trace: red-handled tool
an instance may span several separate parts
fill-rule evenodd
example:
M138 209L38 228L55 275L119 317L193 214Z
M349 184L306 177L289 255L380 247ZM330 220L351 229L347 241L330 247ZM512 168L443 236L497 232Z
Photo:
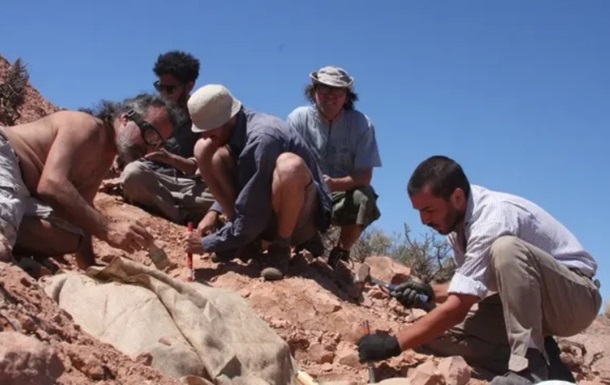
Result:
M191 252L187 252L187 262L188 272L187 281L191 282L194 281L195 275L195 273L193 267L193 257ZM189 234L192 233L193 229L193 224L192 222L188 222L187 227Z
M369 383L373 384L373 383L377 382L375 380L375 375L374 366L373 362L367 362L369 377ZM371 334L370 333L370 328L368 320L364 320L362 324L363 331L365 335Z

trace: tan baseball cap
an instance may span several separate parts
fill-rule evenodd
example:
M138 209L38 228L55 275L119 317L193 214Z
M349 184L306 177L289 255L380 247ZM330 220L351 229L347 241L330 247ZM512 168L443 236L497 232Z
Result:
M325 66L317 71L311 72L310 77L315 83L319 83L327 85L332 87L347 88L351 88L354 80L345 70L339 67L333 66Z
M225 86L217 84L209 84L201 87L191 95L187 103L188 110L192 121L192 131L198 133L204 132L218 128L226 123L239 112L242 106L241 102L235 98Z

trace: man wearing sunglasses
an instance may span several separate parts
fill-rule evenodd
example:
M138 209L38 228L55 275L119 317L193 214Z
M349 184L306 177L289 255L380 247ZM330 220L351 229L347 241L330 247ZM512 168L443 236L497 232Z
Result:
M195 92L188 101L189 112L193 122L192 130L201 134L202 138L196 144L195 153L200 169L217 201L197 228L187 240L186 250L193 253L214 252L220 260L230 260L237 256L238 250L254 241L261 239L272 242L267 251L266 259L260 260L262 267L261 276L266 280L281 279L288 272L292 247L304 243L320 230L324 231L328 227L330 216L330 196L314 156L298 133L279 118L246 109L223 85L206 85ZM229 221L217 230L219 213L225 214Z
M327 66L310 74L311 82L305 89L305 95L312 105L299 107L289 114L288 123L299 132L316 154L326 182L333 198L333 209L332 222L341 228L339 242L330 252L328 263L335 269L341 260L347 261L352 247L359 238L365 228L381 216L376 203L378 197L371 185L373 168L382 166L380 158L373 124L368 117L354 108L354 103L359 99L353 88L353 78L341 67ZM320 243L305 246L316 256L321 256L323 250Z
M125 218L108 218L93 206L93 200L103 179L108 172L116 155L130 162L160 148L170 136L177 120L178 112L159 96L144 94L120 103L102 102L97 112L90 114L78 111L60 111L30 123L0 128L0 260L12 262L15 255L46 257L74 253L79 267L85 268L95 263L91 240L92 235L112 246L128 252L149 248L153 238L141 223Z
M176 223L183 224L189 221L199 221L213 202L213 198L207 191L206 185L198 174L193 149L199 135L190 131L191 123L187 113L186 104L191 91L199 75L199 61L190 54L180 51L170 51L159 55L153 70L158 79L154 84L155 89L165 98L177 104L184 112L184 118L177 126L173 136L159 149L126 166L121 176L124 197L131 202Z

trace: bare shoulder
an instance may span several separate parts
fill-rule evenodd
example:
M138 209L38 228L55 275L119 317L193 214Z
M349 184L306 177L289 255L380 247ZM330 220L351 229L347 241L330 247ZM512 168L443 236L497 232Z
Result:
M87 113L78 111L60 111L48 116L52 123L58 130L83 132L84 133L94 134L98 132L102 133L105 131L103 122L99 119Z

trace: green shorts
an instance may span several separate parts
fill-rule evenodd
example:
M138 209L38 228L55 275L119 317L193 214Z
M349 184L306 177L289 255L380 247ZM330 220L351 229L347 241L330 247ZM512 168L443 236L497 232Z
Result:
M357 224L365 228L378 219L381 215L376 203L378 196L375 192L372 186L366 186L343 192L336 192L332 193L333 210L332 215L332 224L338 226L343 226Z

